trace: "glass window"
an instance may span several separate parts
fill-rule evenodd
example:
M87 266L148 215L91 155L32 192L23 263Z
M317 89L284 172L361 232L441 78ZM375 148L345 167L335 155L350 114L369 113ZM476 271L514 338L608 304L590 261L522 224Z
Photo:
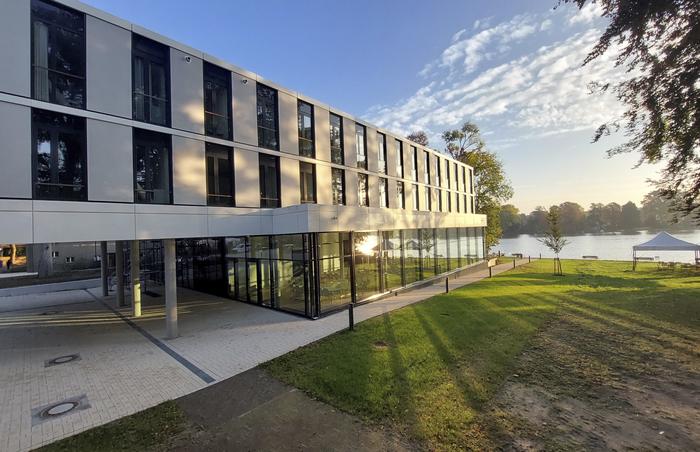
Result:
M314 284L311 280L309 242L308 235L293 234L272 236L272 251L271 255L273 271L274 285L273 307L279 309L303 314L307 313L307 303L311 303Z
M467 187L466 178L466 168L464 167L462 167L462 190L463 192L467 192L466 185Z
M382 232L382 254L380 264L382 279L381 277L382 291L388 291L400 287L405 284L403 282L402 259L402 247L401 232L397 230Z
M435 229L436 242L436 259L437 273L439 274L447 272L449 268L449 257L448 244L447 229L443 228Z
M137 35L133 35L132 44L132 53L133 119L158 125L170 126L170 109L169 48L159 43Z
M316 203L316 182L315 165L307 162L299 162L300 168L300 183L301 203Z
M311 104L298 100L298 126L299 148L299 154L308 157L315 157L314 128L313 106Z
M211 143L206 143L206 163L207 185L207 204L213 206L234 206L234 189L233 150L232 148Z
M421 279L426 279L435 276L436 267L435 256L436 251L435 246L435 240L434 229L421 229L420 232L419 239L421 255Z
M356 144L357 166L359 168L367 169L366 144L366 132L365 126L360 124L356 124Z
M358 175L358 201L360 206L369 206L368 185L368 175L360 173Z
M404 189L404 183L400 181L397 181L396 185L397 189L396 194L396 202L397 208L404 209L406 208L405 204Z
M431 173L430 164L430 154L426 151L424 151L424 183L426 184L430 184L430 171Z
M379 252L379 236L377 232L359 232L354 234L355 267L356 289L356 295L358 302L380 292L378 260Z
M336 168L332 168L332 189L333 205L345 205L345 174L343 170Z
M471 206L471 211L472 213L476 213L475 204L475 198L474 196L470 196Z
M405 284L409 284L421 280L420 271L420 247L419 230L403 230L404 272L404 276Z
M265 148L273 150L278 150L279 145L278 132L278 106L277 91L264 85L257 83L257 114L258 136L259 146Z
M403 149L402 141L396 139L395 143L396 147L396 176L400 178L404 177Z
M351 303L350 272L352 261L350 238L348 233L319 233L318 238L319 279L320 287L320 312L327 312Z
M418 185L414 185L413 184L412 189L413 210L418 211L419 209L419 187Z
M442 190L438 189L437 190L436 189L437 193L436 192L438 204L438 209L436 209L440 212L443 212L443 201L442 197L443 193Z
M384 208L388 207L388 196L387 179L383 178L379 178L379 206Z
M381 133L377 133L378 147L378 172L386 174L387 172L387 163L386 140L386 136Z
M449 267L451 270L459 268L461 266L460 251L459 228L451 228L447 230L448 234L448 243L449 263Z
M273 208L280 207L279 176L279 158L274 156L258 153L259 161L260 206L264 208Z
M424 208L427 212L432 210L432 201L431 196L432 196L430 187L426 186L425 187L425 191Z
M34 199L69 200L87 200L87 176L85 134L85 119L73 116L34 109L32 109L34 177Z
M484 258L484 229L482 228L475 228L476 232L476 251L477 259L481 260L482 259Z
M134 128L134 199L136 203L172 204L171 163L171 136L164 134Z
M411 146L411 154L412 152L411 159L411 179L416 182L418 181L417 169L418 167L418 154L417 149L415 146Z
M448 190L450 188L451 188L450 166L450 163L446 158L445 163L445 177Z
M85 108L85 20L84 15L63 6L38 0L31 1L32 28L32 95L34 99L77 108ZM12 62L4 62L10 66ZM7 42L2 45L11 45Z
M469 193L474 194L474 179L473 170L471 169L469 169Z
M469 207L467 199L467 194L463 195L463 201L464 205L465 213L470 213ZM472 209L471 213L474 213Z
M459 228L458 232L459 232L461 266L472 264L472 260L470 254L470 238L468 234L469 228Z
M459 185L458 181L459 177L458 172L458 167L457 163L455 163L453 164L454 172L454 188L455 190L459 190Z
M228 140L232 140L232 109L231 76L230 72L206 62L204 62L204 101L205 123L205 134L210 136Z
M331 157L331 161L336 164L344 164L343 130L342 119L340 116L330 113L330 137Z

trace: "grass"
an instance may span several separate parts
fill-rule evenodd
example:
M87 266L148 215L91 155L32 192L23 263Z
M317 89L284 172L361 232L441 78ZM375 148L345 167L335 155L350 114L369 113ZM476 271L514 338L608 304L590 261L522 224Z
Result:
M39 451L46 452L71 451L124 451L167 450L167 446L172 439L186 428L187 422L184 414L174 401L168 401L154 407L59 441L43 447Z
M651 354L672 360L676 351L691 348L700 322L700 279L697 273L658 271L650 264L633 273L628 263L577 261L563 261L566 276L551 276L551 260L540 261L365 322L353 332L342 332L269 362L265 367L275 376L328 403L367 420L396 428L428 449L496 449L516 430L527 436L526 419L519 419L493 407L494 395L516 371L524 383L540 385L562 395L576 397L594 392L604 384L619 384L629 372L646 372ZM559 334L551 338L541 333L556 327ZM643 333L653 336L651 342Z

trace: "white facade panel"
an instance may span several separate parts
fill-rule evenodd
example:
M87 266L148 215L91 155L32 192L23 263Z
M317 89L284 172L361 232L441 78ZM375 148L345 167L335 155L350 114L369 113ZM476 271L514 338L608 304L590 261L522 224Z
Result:
M234 148L235 196L236 206L241 207L260 207L259 167L258 156L257 152L250 151L238 148Z
M126 118L132 118L132 95L131 48L132 36L130 31L91 16L86 16L86 75L87 103L88 109Z
M174 204L195 205L206 205L206 179L205 156L205 145L203 141L186 138L178 136L173 136L172 141L173 171L172 169L173 181L173 198Z
M133 143L132 128L112 123L87 119L87 146L88 152L87 165L88 199L92 201L125 202L129 203L134 201L133 172Z
M368 166L368 170L372 172L378 172L378 152L379 138L376 129L370 127L366 127L366 140L367 148L366 150Z
M316 159L321 161L330 162L331 158L330 151L330 122L329 111L325 108L314 105L314 138L316 155Z
M256 84L255 80L243 75L234 72L232 75L233 118L233 129L234 141L255 146L258 146L257 125L257 103Z
M282 91L278 91L279 127L279 137L280 151L285 153L298 155L299 143L298 136L297 113L297 98Z
M357 166L356 141L356 135L355 122L345 117L342 117L343 133L343 144L345 161L345 165L353 168Z
M316 164L316 183L317 201L319 205L331 205L333 204L331 183L332 171L331 167L321 164Z
M7 243L25 244L32 243L33 239L33 225L32 200L18 200L0 199L0 231L3 231L0 235L0 241Z
M0 102L0 197L15 198L32 198L32 170L31 111L29 107Z
M0 61L2 65L0 72L0 91L30 98L31 92L31 58L30 37L31 33L30 18L30 0L3 0L0 6Z
M299 161L292 159L281 157L280 160L280 189L281 203L282 207L294 206L300 204L300 178Z
M171 120L173 128L203 134L204 130L203 89L203 63L201 59L178 50L170 48L171 97Z
M358 206L358 173L354 171L346 170L345 173L345 190L346 206Z

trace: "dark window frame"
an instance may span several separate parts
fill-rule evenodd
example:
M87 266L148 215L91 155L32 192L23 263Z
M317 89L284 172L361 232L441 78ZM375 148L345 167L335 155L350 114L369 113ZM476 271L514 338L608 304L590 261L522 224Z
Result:
M404 166L403 146L403 142L399 139L395 139L397 160L397 164L396 168L397 172L397 177L402 178L403 180L405 171Z
M430 154L429 152L424 150L424 182L427 186L431 184L431 161Z
M264 84L257 83L256 88L256 114L258 138L258 147L271 150L279 151L280 147L280 137L279 106L279 91ZM265 125L261 125L261 116L264 114L261 111L261 90L269 90L270 93L274 93L273 115L275 128L271 128ZM261 130L269 132L273 132L275 142L273 146L263 142Z
M419 175L418 174L418 150L416 146L411 146L411 150L412 154L411 158L412 162L411 175L411 180L414 182L418 182Z
M86 14L76 10L67 6L47 0L32 0L30 4L30 44L31 48L30 63L30 68L31 98L42 101L73 108L86 109L87 103L87 59L86 36ZM35 50L36 46L34 28L34 22L39 21L52 30L59 29L77 36L80 38L83 75L78 75L50 68L48 62L46 67L42 67L35 63ZM44 69L49 74L56 74L61 77L66 77L75 81L79 81L82 88L82 101L79 106L57 102L51 99L51 92L48 93L48 99L39 99L36 90L36 71ZM81 32L77 32L55 22L37 17L34 11L33 3L43 3L52 7L62 10L80 17L82 29Z
M258 160L259 176L261 176L262 164L263 163L261 159L271 159L275 161L277 198L268 197L262 195L266 194L263 186L264 182L262 177L259 177L260 193L260 208L277 208L281 207L280 166L280 157L274 155L263 153L258 153Z
M203 83L204 89L203 98L203 102L205 130L205 135L231 141L233 140L233 122L232 99L232 77L231 72L227 70L205 61L203 65ZM220 113L207 110L207 83L209 82L225 87L227 93L226 115ZM207 126L208 124L207 117L223 118L226 122L227 128L227 133L223 136L211 132Z
M300 161L299 164L300 186L300 200L301 204L313 204L317 203L317 180L316 165L312 163ZM311 168L311 175L313 183L313 188L312 195L311 199L304 199L304 178L301 176L306 173L302 168L307 166Z
M131 62L132 66L131 70L132 82L132 119L136 121L167 127L171 127L171 105L172 99L170 65L170 47L158 42L132 32L132 55ZM149 66L152 64L162 64L164 74L165 94L168 97L162 98L145 91L141 93L136 90L135 73L135 61L137 57L142 58ZM145 102L147 98L151 100L156 100L164 103L165 123L154 122L152 118L150 104ZM143 96L143 108L144 119L137 118L136 109L137 104L136 99L137 96ZM149 77L148 84L152 81Z
M32 143L31 147L32 171L32 199L41 200L72 201L88 201L88 195L87 142L87 122L86 118L42 109L31 109L31 133ZM79 132L79 140L82 150L82 172L83 184L65 184L58 182L57 177L58 156L57 143L57 135L62 132L66 132L70 134L75 134L76 130L62 125L42 123L36 120L36 115L45 115L66 116L72 118L80 122L82 126ZM37 182L38 174L38 151L37 147L38 135L38 129L42 126L50 130L51 137L50 142L51 176L52 182ZM38 185L55 187L59 188L63 187L80 186L80 194L75 198L68 198L48 196L43 196L38 193Z
M389 194L388 179L383 177L379 177L379 186L378 184L380 199L379 207L385 208L389 208ZM384 190L383 197L381 189L383 185Z
M207 142L205 152L205 163L207 191L207 205L212 206L235 207L235 180L234 157L233 155L234 151L232 147L215 144ZM218 192L218 188L220 184L220 179L219 172L220 168L218 165L214 167L215 179L214 184L217 189L217 193L211 193L209 189L211 184L210 177L209 157L213 154L221 154L226 152L228 158L230 174L230 189L231 195L224 195ZM222 203L221 198L229 200Z
M369 176L364 173L358 173L358 178L357 176L358 183L357 187L358 191L358 205L362 207L370 207L369 194ZM365 197L361 196L360 190L361 184L360 180L364 180L364 196Z
M336 164L345 165L344 144L344 132L343 117L339 115L335 114L331 112L329 115L329 136L331 156L331 162ZM332 133L330 133L333 127L333 118L337 118L339 125L339 146L333 146Z
M367 137L367 128L363 124L357 123L355 124L356 156L356 167L362 169L367 170L368 168ZM357 141L358 134L358 130L363 130L362 137L362 141L363 159L361 163L360 158L361 154L359 152L360 149L358 139Z
M316 154L315 141L315 112L314 105L308 102L298 99L297 104L297 119L299 146L299 155L311 158L315 158ZM301 107L306 106L310 107L310 122L311 138L309 139L302 136L301 118L302 119ZM302 152L302 141L310 143L311 147L311 152L308 154Z
M331 168L331 179L332 197L333 197L332 201L334 205L346 205L346 184L345 171L340 168ZM340 180L341 182L341 198L342 198L340 203L336 202L335 189L335 183L334 185L335 178L334 174L336 174L339 172L341 176Z
M136 128L132 128L132 135L133 149L132 153L133 165L133 180L134 202L136 204L163 205L170 205L174 204L173 184L174 180L173 174L174 174L173 162L172 135L156 132L151 130ZM150 135L152 136L159 135L166 138L162 141L166 143L168 150L167 155L169 170L168 179L169 177L169 185L168 189L169 193L169 200L167 203L157 202L150 202L138 201L137 192L144 192L153 191L145 189L139 190L137 188L137 158L136 154L137 134L142 134L146 136ZM145 142L150 142L154 144L155 140L142 139L138 141Z
M397 190L396 194L396 198L399 200L398 207L398 208L406 210L405 195L405 185L403 181L397 181L396 184Z
M378 144L378 167L377 171L381 174L388 174L387 149L387 145L386 134L379 132L377 132Z

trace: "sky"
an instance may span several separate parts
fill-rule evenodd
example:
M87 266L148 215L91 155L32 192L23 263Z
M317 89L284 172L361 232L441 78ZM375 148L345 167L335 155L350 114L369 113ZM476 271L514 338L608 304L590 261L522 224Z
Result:
M570 5L555 7L557 0L421 1L408 0L340 1L314 0L268 0L264 2L223 0L85 0L89 4L249 70L275 82L402 135L418 129L427 131L433 149L445 149L439 134L468 120L479 125L488 148L499 155L516 194L510 201L524 212L569 200L588 207L592 202L639 202L652 189L647 180L656 178L658 169L647 164L636 168L638 153L607 157L606 150L623 141L621 136L605 137L601 143L591 143L595 129L603 122L619 118L624 109L612 94L590 94L590 82L621 80L625 72L614 66L614 53L609 53L582 68L581 63L607 24L594 7L588 6L581 11Z

